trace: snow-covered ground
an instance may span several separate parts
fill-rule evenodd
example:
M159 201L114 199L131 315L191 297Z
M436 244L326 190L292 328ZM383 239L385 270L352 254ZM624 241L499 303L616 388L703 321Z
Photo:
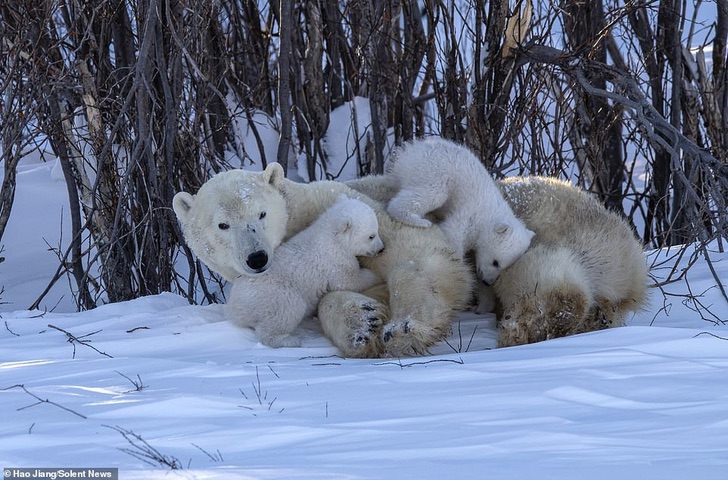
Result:
M323 478L348 479L410 478L667 479L722 479L728 476L728 328L704 320L677 296L668 296L666 305L656 290L650 308L629 321L627 327L507 349L495 349L494 317L463 314L448 342L434 348L430 357L355 361L341 358L313 322L307 325L303 348L273 350L258 343L252 333L224 322L220 306L192 306L170 293L75 314L62 284L47 300L50 307L63 295L56 313L20 310L33 300L56 263L40 237L57 244L63 187L52 175L52 165L29 164L19 174L19 200L5 240L7 262L0 263L0 285L5 285L0 330L0 467L77 466L119 467L121 478ZM666 287L674 295L690 289L723 321L728 320L728 309L705 262L698 262L689 273L689 282ZM145 463L143 449L152 449L182 470L170 473L168 467ZM713 253L711 258L719 279L728 279L728 254ZM71 343L62 329L88 344Z

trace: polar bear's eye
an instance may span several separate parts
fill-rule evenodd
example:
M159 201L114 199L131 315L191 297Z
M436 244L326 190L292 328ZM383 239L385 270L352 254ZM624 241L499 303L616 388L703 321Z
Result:
M370 235L369 238L370 240L374 240L376 236L377 235L372 234L374 235Z
M225 223L219 223L218 226L218 228L222 230L226 230L230 228L229 224Z
M262 219L266 217L267 213L264 211L260 213L259 218L260 219Z
M496 260L494 260L492 265L494 266L492 267L498 268L499 266L499 262Z

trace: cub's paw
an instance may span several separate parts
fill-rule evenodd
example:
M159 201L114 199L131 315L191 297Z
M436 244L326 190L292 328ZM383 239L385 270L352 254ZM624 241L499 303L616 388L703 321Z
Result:
M432 226L432 222L424 218L418 216L414 214L405 214L396 219L399 221L410 226L420 228L428 228Z
M284 335L266 335L261 337L261 342L265 345L273 348L290 347L301 347L302 341L300 337L290 334L286 334Z
M477 304L474 309L475 313L482 315L494 312L496 304L496 299L494 291L492 287L486 286L479 282L476 288L476 297Z
M387 210L389 214L393 219L410 226L421 228L428 228L432 226L432 222L412 212L406 211L400 208L391 206Z
M419 228L428 228L432 226L432 222L431 221L413 214L409 214L404 217L401 221L407 225Z

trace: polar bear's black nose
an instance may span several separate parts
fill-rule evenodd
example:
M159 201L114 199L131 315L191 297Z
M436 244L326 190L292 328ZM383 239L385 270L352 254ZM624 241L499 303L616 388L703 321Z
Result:
M268 256L266 252L262 250L254 252L247 257L246 263L251 269L256 270L260 270L267 265L268 261Z

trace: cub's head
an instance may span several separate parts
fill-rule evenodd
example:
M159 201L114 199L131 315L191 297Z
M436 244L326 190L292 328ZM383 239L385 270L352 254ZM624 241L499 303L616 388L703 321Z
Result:
M491 285L496 281L502 270L510 266L526 252L535 234L530 230L519 220L515 218L511 221L485 225L479 236L476 251L476 263L478 275L481 281L487 285Z
M374 210L365 203L342 194L337 200L322 216L322 220L330 222L333 226L336 238L340 241L345 243L352 254L356 256L374 256L384 251L384 244L378 233L378 221Z
M195 196L185 192L177 193L173 200L173 208L182 228L186 242L195 254L211 269L231 281L242 275L252 275L263 272L270 266L273 251L282 241L285 235L288 216L286 205L278 187L284 176L282 168L278 163L270 163L263 173L235 170L220 173L204 183Z

